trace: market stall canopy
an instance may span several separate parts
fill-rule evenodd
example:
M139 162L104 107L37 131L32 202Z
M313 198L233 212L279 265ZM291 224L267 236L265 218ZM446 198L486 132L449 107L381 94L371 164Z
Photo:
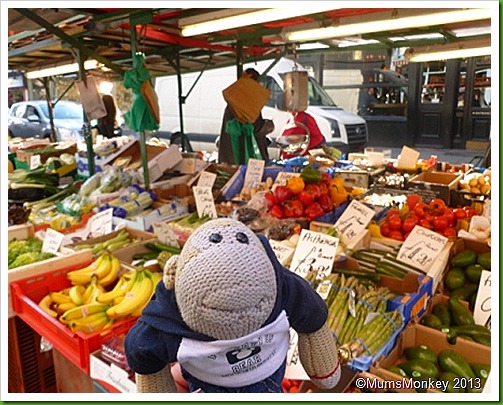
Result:
M491 27L490 9L335 8L333 2L303 3L281 9L169 8L56 8L25 9L8 7L8 69L33 73L48 68L76 63L76 49L88 59L88 67L96 75L122 75L133 66L132 48L145 54L145 66L155 76L175 74L179 68L180 73L236 64L237 57L245 61L275 58L285 53L321 51L326 52L386 48L441 47L445 44L458 44L462 49L467 40L480 40L489 47ZM197 23L218 20L219 27L210 32L187 32ZM237 18L246 13L246 26L228 29L220 18ZM281 16L262 18L262 22L254 23L249 13L259 14L279 9ZM459 17L433 19L432 14L461 12ZM297 31L316 29L311 36L300 36ZM131 43L131 25L137 37L136 44ZM478 13L467 13L467 11L486 10ZM423 26L415 18L420 16ZM379 26L374 23L380 21L384 23Z

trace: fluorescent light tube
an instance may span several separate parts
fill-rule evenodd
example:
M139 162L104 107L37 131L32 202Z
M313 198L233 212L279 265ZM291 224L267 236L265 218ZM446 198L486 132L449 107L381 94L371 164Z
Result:
M26 73L26 79L33 79L51 76L61 75L79 71L79 63L73 63L44 69L35 71L31 71ZM88 70L97 68L99 64L97 60L86 60L84 63L84 69Z
M480 47L482 48L477 48L459 49L449 50L412 55L409 59L410 62L420 62L441 60L463 58L482 56L491 54L491 47Z
M182 20L180 21L181 35L185 37L198 35L240 27L247 26L296 17L337 9L333 7L322 7L314 5L310 5L305 7L296 7L269 9L260 9L242 14L219 18L213 18L209 17L210 19L199 23L195 23L184 26Z
M286 32L285 36L288 41L293 42L312 41L316 40L369 33L399 30L407 28L432 26L467 21L472 21L486 19L490 19L494 11L491 9L463 9L465 10L447 11L435 13L401 17L358 23L310 29L301 31Z

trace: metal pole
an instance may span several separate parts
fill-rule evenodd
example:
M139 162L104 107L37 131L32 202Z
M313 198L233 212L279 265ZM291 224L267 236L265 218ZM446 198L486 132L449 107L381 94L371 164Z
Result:
M86 145L86 153L88 164L89 176L93 176L95 173L95 168L94 155L92 135L89 120L84 109L83 119L84 121L82 131L83 129L83 135ZM77 49L77 56L79 68L79 73L78 71L79 79L82 80L86 85L86 75L84 65L84 60L81 53L80 49Z
M149 190L150 188L148 163L146 147L146 142L145 131L141 130L139 133L139 138L144 179L144 183L145 189ZM136 25L130 17L130 38L131 48L133 63L133 70L136 66L136 55L137 51L136 42L137 38L136 33Z
M178 102L179 111L180 133L181 139L181 143L182 151L187 152L188 150L188 144L185 133L184 129L183 110L183 105L185 102L185 98L182 94L183 89L182 86L182 82L180 64L180 58L179 51L177 48L176 57L176 72L177 76L178 96L179 104Z

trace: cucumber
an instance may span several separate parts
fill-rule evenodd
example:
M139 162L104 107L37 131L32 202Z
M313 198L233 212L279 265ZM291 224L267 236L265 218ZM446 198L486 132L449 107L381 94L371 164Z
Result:
M482 270L484 270L483 266L479 264L475 264L467 267L465 270L466 279L472 283L479 285L477 284L479 283L481 276Z
M426 314L421 320L421 324L425 326L439 330L442 330L444 326L441 321L436 315L432 314Z
M472 295L478 290L478 284L472 284L470 283L463 287L453 290L450 295L451 297L455 297L461 300L469 300Z
M413 360L420 359L429 361L435 364L438 360L437 355L433 350L428 347L424 345L419 345L421 346L408 347L404 349L404 354L407 360Z
M452 320L452 316L449 308L447 304L439 303L433 307L431 313L436 316L440 319L441 323L444 327L449 327L451 324Z
M176 254L180 254L181 250L180 248L175 247L159 242L154 242L154 246L160 251L168 251L169 253Z
M442 381L446 381L447 383L445 392L450 393L462 393L466 392L466 389L462 388L454 388L458 386L459 386L459 377L455 374L451 372L445 371L440 374L438 380Z
M145 260L145 261L157 259L159 252L147 252L143 253L138 253L134 255L133 254L133 259L136 260Z
M452 291L460 288L464 286L466 282L466 278L465 273L462 269L456 268L452 268L454 269L449 270L445 276L444 281L445 286L448 290Z
M416 359L414 360L409 360L399 364L398 367L404 371L408 376L418 380L425 380L431 378L436 379L439 375L439 371L435 363L426 360L420 359Z
M438 355L438 363L443 371L447 371L451 372L455 374L459 377L468 379L471 378L476 378L476 376L470 365L464 357L460 354L453 350L447 349L441 351Z
M491 366L489 365L478 363L470 363L470 365L476 376L480 378L487 379L491 369Z
M404 370L403 370L397 366L392 366L386 369L391 372L392 372L401 376L402 377L407 377L407 375Z
M485 269L490 270L491 268L491 253L489 252L485 252L487 253L482 253L477 256L477 258L476 262L484 267Z
M466 249L458 253L452 258L451 263L453 267L458 267L465 268L477 262L477 253L474 251L470 249Z
M460 303L459 299L451 296L448 300L448 305L452 315L453 323L456 325L473 325L475 324L473 316L469 310Z

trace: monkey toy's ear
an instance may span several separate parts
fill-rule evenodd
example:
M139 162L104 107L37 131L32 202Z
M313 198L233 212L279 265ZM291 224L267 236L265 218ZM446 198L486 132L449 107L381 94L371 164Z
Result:
M166 288L170 290L174 289L175 283L175 276L179 257L181 257L179 255L175 255L171 257L170 257L166 263L164 267L163 274L163 281Z

